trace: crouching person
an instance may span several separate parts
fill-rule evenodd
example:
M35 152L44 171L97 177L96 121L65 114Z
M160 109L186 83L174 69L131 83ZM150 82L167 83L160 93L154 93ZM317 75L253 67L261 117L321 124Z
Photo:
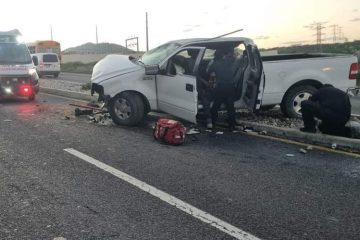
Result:
M299 129L304 132L316 133L316 124L315 117L321 120L321 122L318 127L318 128L322 133L327 134L341 136L346 137L350 137L350 130L344 126L349 120L351 113L351 105L349 97L346 93L336 88L329 84L325 84L307 100L303 101L301 104L302 120L303 118L304 127Z

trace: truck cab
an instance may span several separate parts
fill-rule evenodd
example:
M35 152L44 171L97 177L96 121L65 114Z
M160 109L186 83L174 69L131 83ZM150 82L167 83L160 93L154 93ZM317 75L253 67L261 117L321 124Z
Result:
M21 36L20 32L17 30L11 30L13 31L0 32L0 98L13 97L13 96L26 98L30 100L34 100L36 95L39 91L38 75L34 66L28 49L25 43L20 40Z
M96 92L99 96L99 101L105 101L114 123L131 126L139 123L149 111L162 111L196 124L200 104L198 100L198 83L200 78L207 79L206 69L212 60L217 49L226 48L232 48L236 54L235 68L233 72L233 81L237 97L235 108L243 108L253 111L260 108L265 81L262 64L259 52L252 40L245 38L218 38L214 39L188 39L171 41L147 52L138 60L127 56L119 55L109 55L97 63L94 67L92 77L92 95Z

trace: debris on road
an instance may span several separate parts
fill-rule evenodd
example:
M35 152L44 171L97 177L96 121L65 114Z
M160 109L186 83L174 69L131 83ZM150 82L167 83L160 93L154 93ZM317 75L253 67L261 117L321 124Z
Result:
M335 143L334 142L331 146L332 149L336 149L337 148L337 144Z
M69 104L69 105L77 107L74 113L76 117L83 116L88 116L88 118L89 122L93 123L97 123L103 125L108 125L112 123L108 122L112 120L111 119L110 115L106 109L104 109L104 106L100 106L96 104L93 102L89 102L89 103L85 105L73 104ZM85 109L80 109L83 108Z
M214 134L219 135L221 135L225 133L221 131L218 131Z
M292 154L286 154L286 157L294 157L296 155Z
M304 154L308 153L306 152L308 151L302 148L300 148L299 151L300 153Z
M88 109L82 110L78 108L76 108L75 111L75 116L88 115L90 115L94 113L93 110L94 109Z
M200 134L201 133L200 129L194 128L190 128L186 133L187 135Z
M313 147L309 145L310 146L307 146L306 150L313 150Z
M70 117L69 116L65 116L61 119L64 120L70 120Z
M267 131L266 132L265 130L258 133L261 135L267 135L268 134Z
M2 121L6 122L12 122L12 120L8 119L6 119Z

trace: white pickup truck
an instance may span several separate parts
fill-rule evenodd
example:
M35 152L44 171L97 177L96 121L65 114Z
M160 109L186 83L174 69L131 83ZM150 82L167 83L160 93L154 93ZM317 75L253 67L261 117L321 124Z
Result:
M284 114L290 117L300 117L300 105L301 101L308 99L320 86L326 83L331 84L335 87L345 91L350 88L356 86L356 76L358 72L358 61L356 55L340 55L318 54L295 54L291 55L285 55L263 56L262 60L266 77L266 85L262 102L262 109L270 108L280 103L281 110Z
M109 55L100 61L94 66L91 78L92 84L91 94L99 93L99 101L104 101L114 122L120 125L137 125L149 111L162 111L195 123L197 118L199 104L198 103L197 81L204 73L216 50L232 48L243 61L237 61L234 65L234 85L237 97L234 107L247 109L253 111L260 108L264 85L264 74L260 54L256 46L252 40L247 38L215 38L211 39L188 39L169 42L147 52L139 60L123 55Z

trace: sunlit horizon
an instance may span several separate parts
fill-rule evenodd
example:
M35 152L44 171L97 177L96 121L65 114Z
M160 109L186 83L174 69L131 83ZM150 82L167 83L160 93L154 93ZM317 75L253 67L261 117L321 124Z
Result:
M315 2L308 0L296 1L274 0L252 0L251 5L241 1L225 0L220 3L209 1L195 1L185 0L178 4L171 4L167 1L155 1L149 2L142 0L137 1L136 5L128 2L123 3L113 0L104 0L100 2L76 1L62 1L59 5L49 4L44 0L35 0L31 2L20 0L16 2L2 2L2 9L9 9L0 14L0 31L7 31L15 28L20 30L26 42L51 39L51 31L54 40L59 41L63 50L90 42L96 43L96 26L98 43L113 43L125 46L126 38L139 37L139 50L146 51L145 14L148 11L149 40L149 49L171 40L178 39L200 37L213 37L243 28L245 30L229 36L252 38L260 48L269 48L296 45L317 44L316 29L309 26L315 23L321 23L321 40L323 44L338 42L360 40L360 5L357 0L336 1L332 0L320 0Z

